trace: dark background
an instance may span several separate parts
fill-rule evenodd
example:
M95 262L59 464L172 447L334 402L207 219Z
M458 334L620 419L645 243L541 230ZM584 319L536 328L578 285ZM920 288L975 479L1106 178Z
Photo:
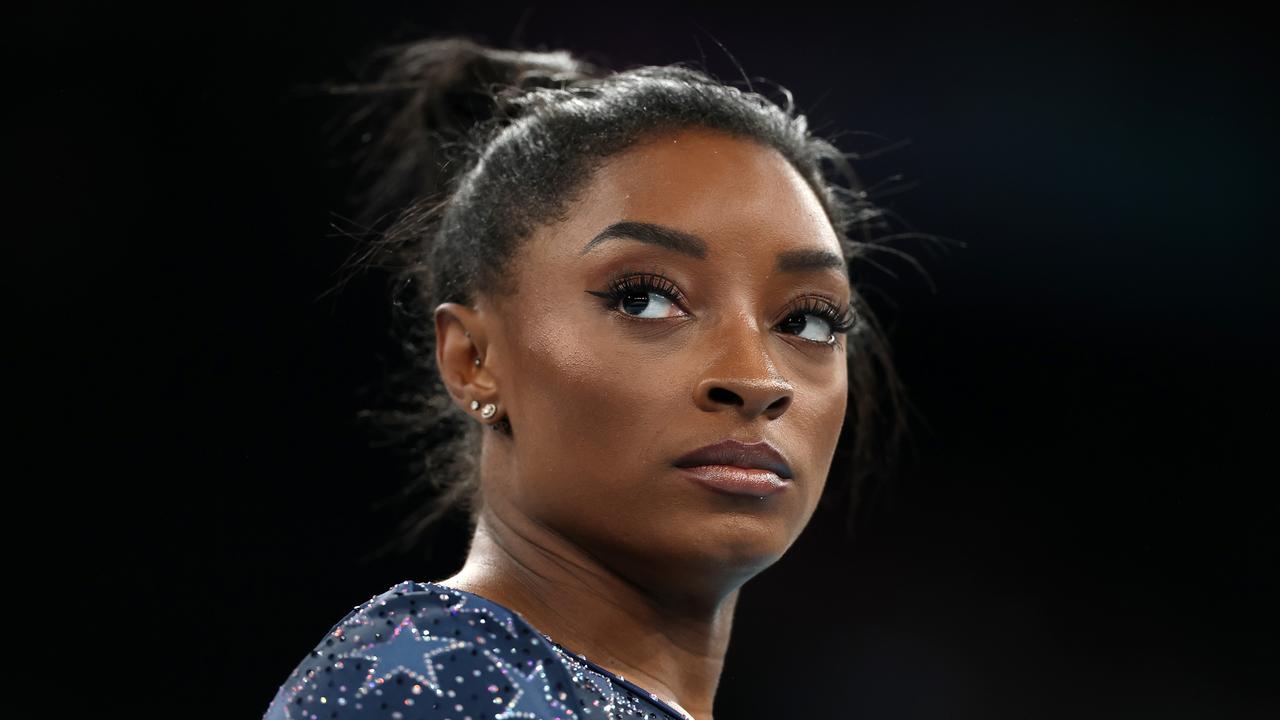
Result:
M1280 519L1273 462L1277 328L1273 34L1259 16L1219 3L1149 12L1072 4L1016 9L966 4L865 3L685 8L609 3L588 10L533 3L324 2L258 6L77 7L60 3L16 11L5 33L9 87L3 141L8 183L2 300L10 314L5 377L11 412L11 540L26 611L17 624L40 630L21 656L48 688L110 706L184 717L257 717L303 653L352 606L401 579L440 579L457 568L465 544L458 528L443 528L417 553L371 557L399 515L370 506L405 482L404 468L356 424L394 354L385 278L371 271L329 294L354 243L334 230L351 168L328 149L324 127L340 106L299 86L349 78L357 60L381 42L458 31L495 44L567 48L614 67L699 59L726 81L739 75L721 42L749 74L786 85L821 132L871 131L840 141L849 151L911 141L860 166L867 183L906 190L880 199L919 229L966 243L944 254L904 245L924 262L937 290L902 263L879 304L918 415L919 458L874 497L852 538L842 537L838 514L821 513L787 557L746 586L717 703L717 718L1276 718Z

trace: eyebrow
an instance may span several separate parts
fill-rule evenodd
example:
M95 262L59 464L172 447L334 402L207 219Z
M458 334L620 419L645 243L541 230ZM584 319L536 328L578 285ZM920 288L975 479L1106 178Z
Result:
M655 245L699 259L705 259L708 251L708 243L695 235L653 223L624 221L611 224L589 241L578 254L583 255L610 239L626 239ZM822 249L798 249L781 251L777 257L776 269L781 272L792 273L831 269L845 270L845 259L838 254Z

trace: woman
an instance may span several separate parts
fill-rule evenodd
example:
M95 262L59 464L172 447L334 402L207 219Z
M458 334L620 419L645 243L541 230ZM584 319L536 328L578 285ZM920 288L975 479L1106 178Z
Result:
M834 146L809 134L804 116L685 67L648 67L608 74L562 53L515 53L449 40L416 43L393 51L378 83L371 114L387 124L366 158L382 174L366 199L379 211L416 196L387 232L388 243L406 258L407 298L424 309L415 348L432 367L436 395L423 397L417 433L431 442L425 470L442 491L428 521L454 506L468 510L474 532L465 564L455 575L432 582L404 582L362 604L335 625L281 687L266 717L527 718L645 717L710 719L741 586L786 553L818 506L839 445L847 445L854 487L870 464L872 422L877 414L894 417L900 390L876 325L850 280L851 262L873 245L849 239L877 216ZM827 167L845 171L844 186L826 178Z

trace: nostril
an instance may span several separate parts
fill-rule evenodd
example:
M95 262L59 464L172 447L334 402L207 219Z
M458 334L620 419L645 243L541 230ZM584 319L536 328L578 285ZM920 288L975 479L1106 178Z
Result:
M735 393L724 388L717 387L711 389L709 392L710 399L717 402L735 405L744 405L743 399Z

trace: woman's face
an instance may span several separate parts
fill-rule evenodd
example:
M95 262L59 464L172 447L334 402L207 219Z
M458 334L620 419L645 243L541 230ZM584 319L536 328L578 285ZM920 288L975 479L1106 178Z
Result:
M801 533L820 500L847 407L846 337L832 331L820 308L847 309L851 293L838 239L813 191L779 153L756 143L700 128L660 135L605 162L561 221L541 228L524 243L514 265L519 291L497 304L480 304L487 341L484 366L492 373L496 397L513 428L513 440L486 432L482 487L487 508L520 527L535 523L564 537L636 582L669 584L674 573L722 586L744 581L778 559ZM673 463L688 452L727 439L773 445L789 465L792 477L774 494L730 494L709 487ZM600 233L620 222L637 224L606 237Z

